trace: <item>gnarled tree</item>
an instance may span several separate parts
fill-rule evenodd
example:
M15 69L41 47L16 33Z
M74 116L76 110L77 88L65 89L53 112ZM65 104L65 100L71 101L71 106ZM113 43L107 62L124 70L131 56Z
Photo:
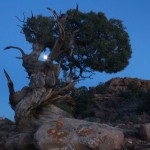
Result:
M52 13L52 17L37 15L39 16L32 16L23 21L22 30L25 36L26 40L32 44L32 50L30 54L26 54L21 48L14 46L9 46L5 48L5 50L13 48L18 50L21 52L22 56L23 66L28 74L30 81L29 86L17 92L15 92L12 82L7 72L5 72L8 81L8 85L10 93L10 105L15 112L16 130L16 140L9 139L6 145L7 149L11 148L15 150L19 138L19 134L22 133L22 141L25 141L29 137L31 138L39 126L40 126L50 118L53 118L50 111L51 104L61 100L65 100L69 99L69 102L73 104L71 98L67 93L74 87L75 83L81 79L90 78L94 71L113 73L117 72L123 69L128 65L128 61L131 56L131 51L128 33L126 31L121 21L114 19L107 19L105 15L101 12L97 13L93 12L85 13L78 11L78 5L76 10L70 10L63 14L62 13L58 15L55 11L50 8L46 8ZM48 59L44 61L39 60L40 54L46 50L47 48L49 51ZM59 76L62 71L65 75L65 78L60 78ZM27 141L29 142L26 148L34 143Z

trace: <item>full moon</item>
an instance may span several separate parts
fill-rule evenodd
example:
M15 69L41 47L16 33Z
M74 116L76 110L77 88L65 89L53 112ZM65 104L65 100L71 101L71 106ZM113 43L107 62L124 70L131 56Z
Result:
M48 59L48 55L44 54L43 57L44 60L47 60Z

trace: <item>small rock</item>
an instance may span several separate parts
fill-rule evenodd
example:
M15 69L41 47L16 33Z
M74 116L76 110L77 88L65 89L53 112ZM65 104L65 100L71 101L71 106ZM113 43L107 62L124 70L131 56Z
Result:
M128 143L131 144L132 144L132 140L130 139L128 139Z

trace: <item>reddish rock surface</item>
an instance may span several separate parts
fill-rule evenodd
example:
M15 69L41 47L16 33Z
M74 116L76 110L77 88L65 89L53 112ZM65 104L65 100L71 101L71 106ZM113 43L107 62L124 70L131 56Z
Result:
M39 128L39 129L35 134L35 140L37 141L37 145L40 150L47 150L52 149L50 150L54 150L59 147L58 146L59 144L60 149L65 150L89 150L91 149L96 150L94 149L103 150L121 150L124 142L124 136L120 129L117 129L104 124L100 124L92 122L88 122L81 120L66 118L62 118L58 119L50 120L49 123L45 124Z
M117 92L121 90L125 90L130 83L135 82L136 82L139 87L146 90L150 89L150 80L144 80L136 78L114 78L108 81L109 85L109 90Z

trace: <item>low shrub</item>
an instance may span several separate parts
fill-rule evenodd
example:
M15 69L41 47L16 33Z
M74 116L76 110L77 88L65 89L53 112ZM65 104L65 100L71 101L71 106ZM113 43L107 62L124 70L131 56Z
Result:
M77 89L75 89L75 90L72 94L73 98L75 101L74 116L76 117L80 116L85 117L89 117L94 115L93 109L92 108L96 107L96 103L95 102L93 93L87 88L83 86L84 87L81 87Z
M142 90L138 84L138 83L136 80L131 82L127 85L127 89L125 90L120 91L120 94L119 95L124 98L127 99L131 99L131 100L135 98L138 98L141 94Z
M68 102L63 101L58 103L57 102L56 106L65 111L73 115L73 107L72 107L68 104L66 103Z
M104 94L108 92L109 83L100 83L99 85L95 87L96 93L100 94Z
M150 90L148 91L143 92L145 91L143 91L138 99L139 103L138 105L137 112L140 113L140 114L144 112L150 115Z

